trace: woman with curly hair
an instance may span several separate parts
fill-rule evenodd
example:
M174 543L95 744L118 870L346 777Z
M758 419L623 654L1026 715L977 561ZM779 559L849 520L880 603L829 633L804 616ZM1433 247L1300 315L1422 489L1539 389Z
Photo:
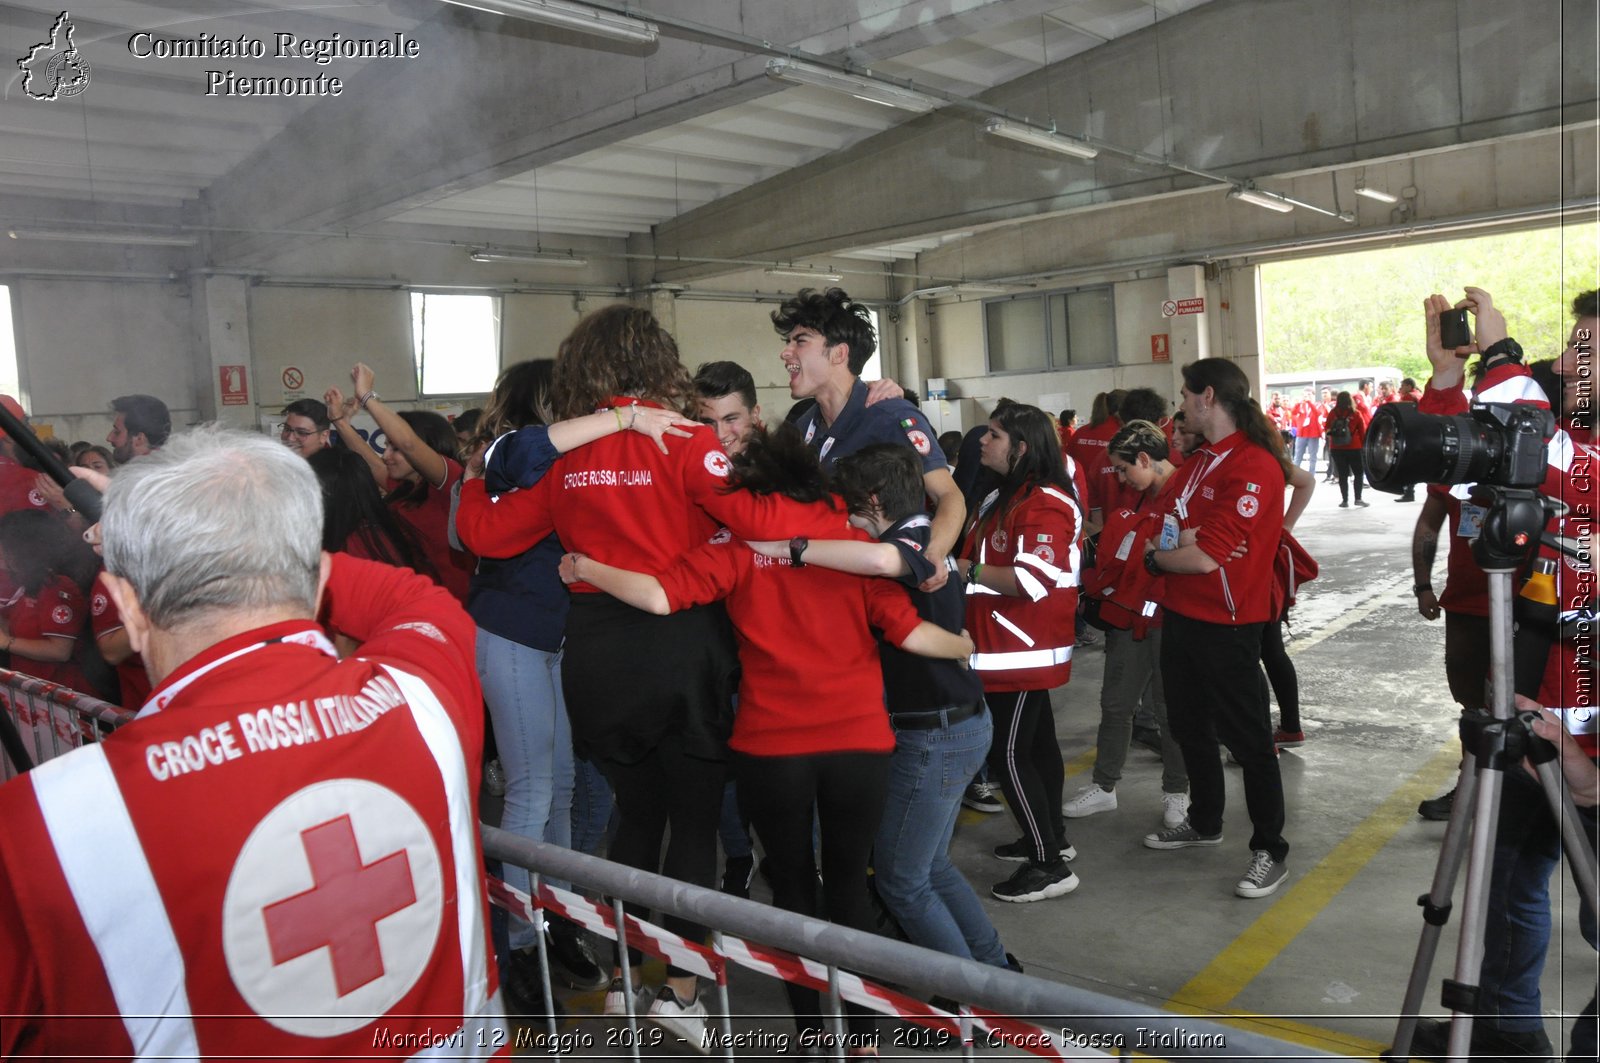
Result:
M730 750L740 798L771 860L775 905L807 915L818 915L812 818L820 825L822 915L833 922L867 932L875 930L868 889L868 863L887 794L894 737L884 705L883 675L874 628L891 644L921 656L965 660L972 642L919 617L904 588L893 583L803 563L809 539L796 540L782 560L766 557L728 536L716 536L656 575L632 571L572 553L563 561L562 578L595 586L632 606L658 616L725 599L738 641L742 673ZM852 527L845 505L828 492L815 456L794 427L785 424L775 437L753 431L733 463L735 490L789 504L794 522L809 536L871 541ZM790 1000L806 1040L824 1027L815 990L789 985ZM871 1013L851 1006L851 1030L856 1043L870 1043Z
M576 753L597 762L614 789L620 817L610 859L714 889L716 840L737 657L722 605L702 604L664 617L643 613L584 582L577 582L566 623L562 683ZM455 526L463 543L484 558L515 557L555 532L567 549L625 569L658 575L726 524L738 538L777 539L795 534L775 499L726 490L731 464L712 431L698 424L688 437L663 446L624 430L556 459L532 428L503 437L485 454L485 478L464 484ZM618 303L587 315L559 347L554 376L554 412L569 419L600 411L620 429L638 426L651 409L689 415L694 393L674 340L648 310ZM653 1019L680 1023L691 1037L705 1015L691 971L669 966L668 983L650 1006ZM629 1005L618 981L605 998L608 1014L623 1014ZM668 916L667 927L691 939L704 936L703 926Z

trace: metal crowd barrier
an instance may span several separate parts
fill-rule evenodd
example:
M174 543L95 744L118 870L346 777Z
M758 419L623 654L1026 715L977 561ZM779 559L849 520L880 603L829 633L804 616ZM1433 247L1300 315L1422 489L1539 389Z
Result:
M0 668L0 710L7 718L0 721L0 782L9 779L33 766L91 742L98 741L134 717L131 712L77 691L12 670Z
M729 962L825 992L834 1040L827 1047L833 1059L844 1059L843 1001L849 1001L919 1026L959 1037L965 1059L981 1044L1056 1060L1087 1057L1236 1058L1294 1060L1337 1057L1254 1032L963 959L724 894L526 838L484 824L482 831L486 856L533 872L532 897L490 880L491 901L536 923L547 909L620 944L630 1034L623 1042L638 1059L640 1042L627 947L637 948L708 978L717 1001L705 1046L733 1060L735 1043L726 988L726 969ZM623 913L624 900L713 927L709 948ZM942 1011L889 986L901 986L962 1002L956 1014ZM600 904L541 882L546 877L598 892L609 900ZM548 1021L550 1052L568 1051L553 1018ZM537 947L547 995L550 991L548 957L541 934Z

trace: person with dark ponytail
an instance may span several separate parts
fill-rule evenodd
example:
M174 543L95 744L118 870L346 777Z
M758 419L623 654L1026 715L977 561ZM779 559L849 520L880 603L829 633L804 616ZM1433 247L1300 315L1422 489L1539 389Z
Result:
M1286 879L1285 805L1265 685L1259 682L1263 625L1272 622L1273 561L1283 525L1283 494L1290 471L1280 435L1249 393L1249 380L1234 362L1210 357L1183 366L1182 407L1187 425L1207 441L1173 477L1160 537L1146 543L1144 562L1150 573L1164 576L1166 620L1160 661L1169 719L1190 779L1191 803L1185 822L1145 836L1145 846L1161 850L1221 844L1225 792L1218 741L1227 746L1243 770L1247 805L1253 827L1250 863L1234 890L1242 898L1264 897L1276 891Z
M470 578L476 559L451 544L449 530L452 497L462 478L462 467L455 457L459 445L448 421L440 414L422 410L394 411L377 396L373 369L360 362L350 371L355 397L347 399L338 388L329 389L325 396L329 419L347 446L363 458L379 483L385 478L398 484L384 499L415 531L442 584L464 604ZM387 445L381 457L351 428L350 417L357 407L368 412L384 435Z
M1080 882L1066 863L1077 855L1065 836L1061 809L1064 771L1048 692L1070 678L1079 577L1079 541L1084 521L1051 418L1037 407L1015 404L996 411L983 440L980 461L1002 481L981 503L964 536L958 566L968 582L967 625L978 647L971 663L982 679L986 702L994 717L994 738L989 757L991 779L997 778L1024 835L1016 841L995 848L996 857L1023 865L1010 878L990 889L995 898L1013 902L1038 901L1072 892Z

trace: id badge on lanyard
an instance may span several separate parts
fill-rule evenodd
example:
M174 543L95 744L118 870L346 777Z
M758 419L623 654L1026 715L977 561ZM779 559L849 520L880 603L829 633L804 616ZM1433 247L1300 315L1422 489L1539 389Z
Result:
M1457 528L1456 534L1464 538L1471 539L1477 538L1482 530L1483 522L1488 512L1486 508L1471 503L1463 502L1460 511L1460 517Z

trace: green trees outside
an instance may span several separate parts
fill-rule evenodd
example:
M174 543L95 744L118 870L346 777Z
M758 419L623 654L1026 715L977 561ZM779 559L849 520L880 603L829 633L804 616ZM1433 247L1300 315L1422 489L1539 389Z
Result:
M1488 290L1505 315L1510 332L1534 360L1553 357L1563 349L1571 326L1570 301L1579 292L1600 286L1600 224L1590 223L1428 243L1416 243L1262 265L1261 278L1265 343L1264 369L1269 372L1365 365L1391 365L1423 384L1429 375L1424 346L1423 299L1433 291L1459 301L1467 284Z

